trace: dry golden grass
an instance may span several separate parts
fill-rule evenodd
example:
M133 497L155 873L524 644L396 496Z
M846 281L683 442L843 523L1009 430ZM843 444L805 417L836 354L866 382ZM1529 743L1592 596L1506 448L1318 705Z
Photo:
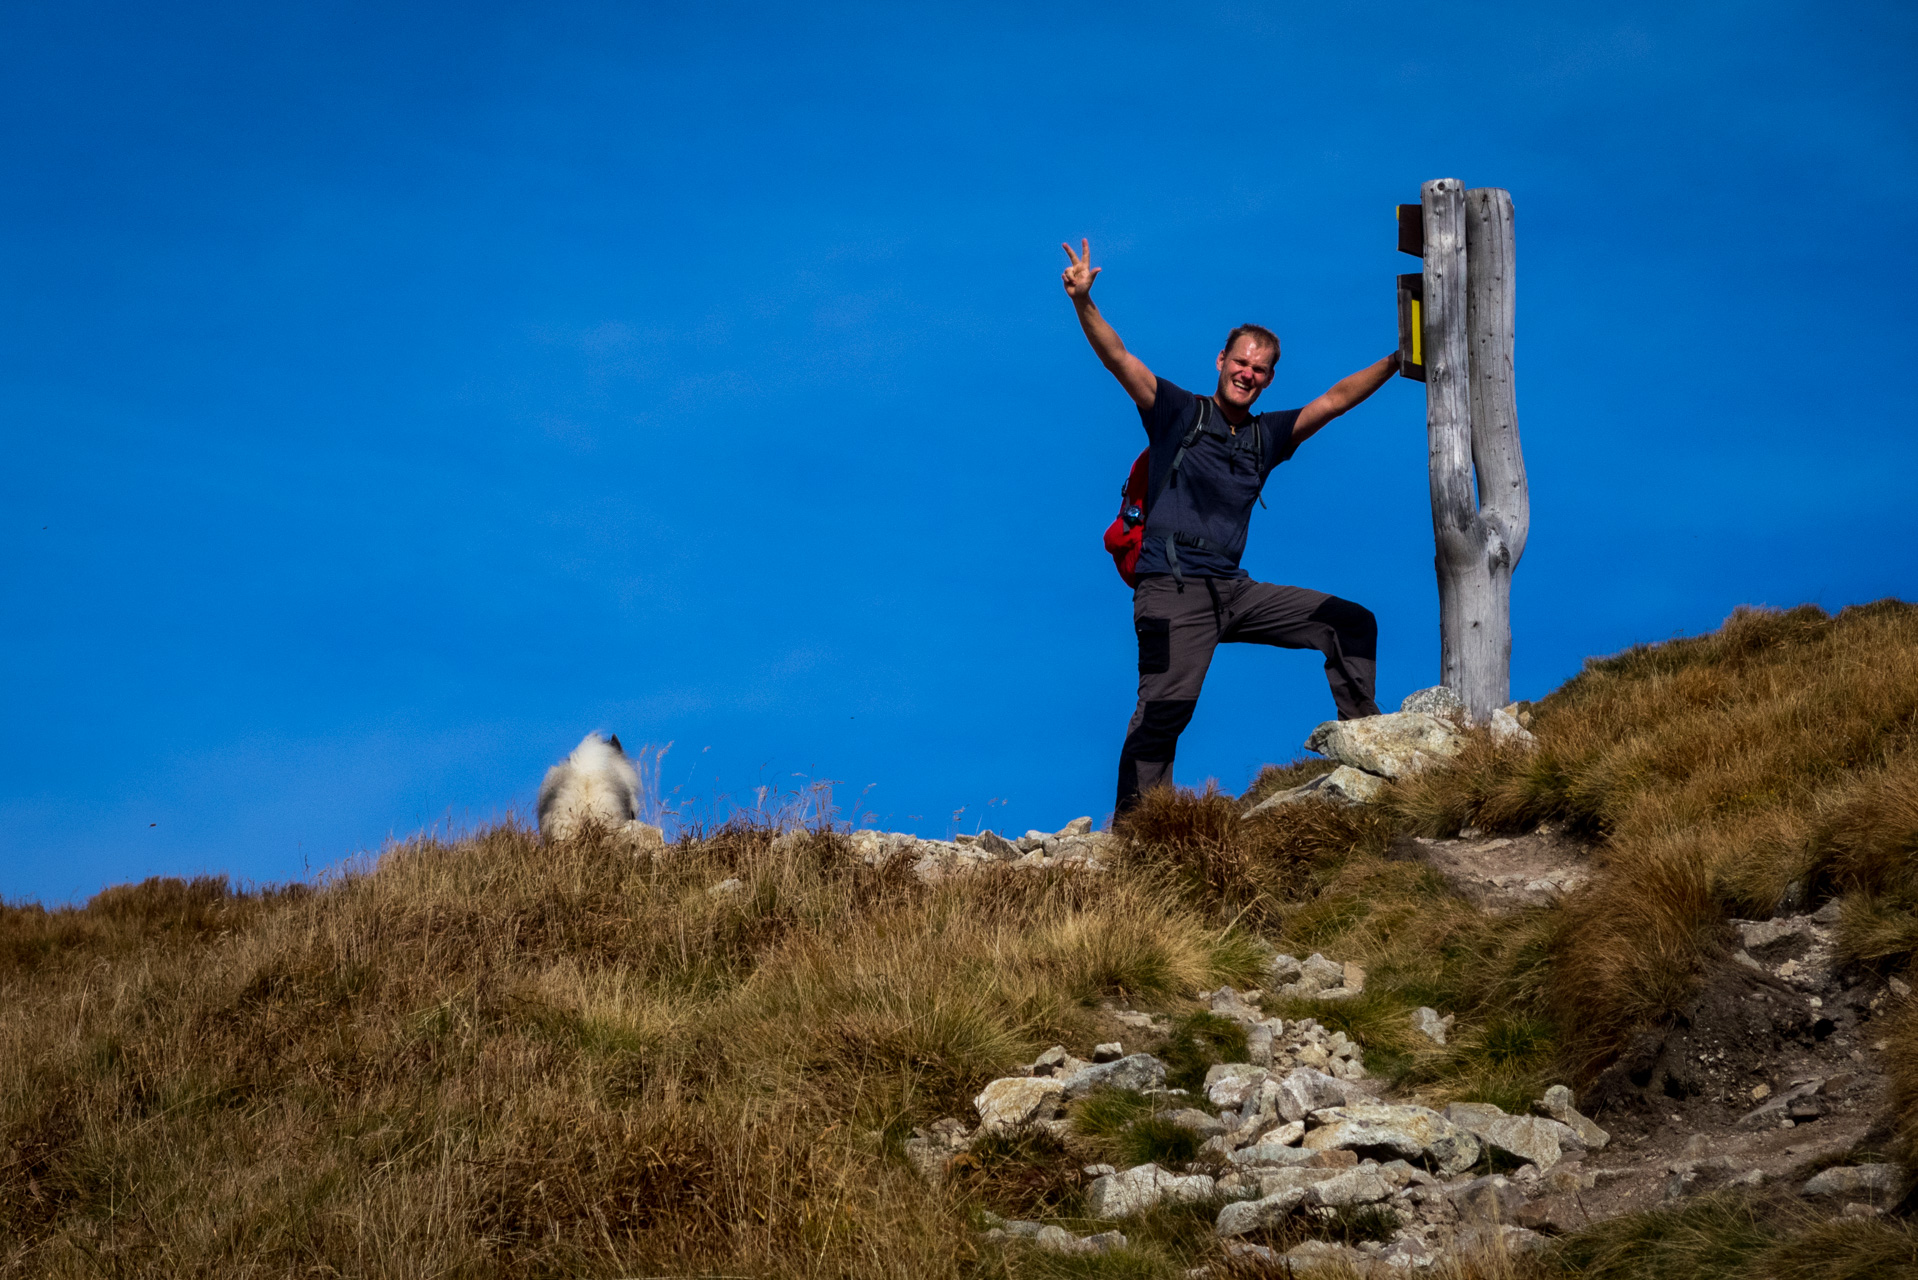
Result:
M1840 947L1852 958L1902 965L1918 941L1918 729L1918 609L1894 600L1828 614L1809 606L1787 611L1740 610L1717 632L1589 662L1582 673L1533 708L1540 749L1532 756L1476 740L1455 766L1396 787L1394 809L1405 826L1429 834L1453 834L1465 823L1512 832L1549 820L1602 841L1598 884L1571 899L1556 935L1547 993L1578 1073L1589 1076L1636 1026L1666 1015L1687 997L1702 966L1723 946L1726 916L1763 917L1841 892L1848 897Z
M927 1188L898 1158L911 1124L969 1111L977 1087L1055 1039L1079 1040L1093 1002L1119 994L1152 1002L1219 981L1248 981L1257 956L1243 938L1125 877L987 875L926 887L901 865L875 871L823 834L777 852L767 831L725 830L656 866L623 858L593 840L551 849L510 825L455 843L418 841L315 890L238 896L217 882L154 882L104 894L82 911L8 911L0 1032L0 1274L702 1275L957 1275L973 1252L964 1211ZM707 890L728 875L747 884L730 898Z
M1114 828L1127 842L1126 867L1135 878L1164 880L1169 890L1200 910L1250 924L1263 924L1273 919L1282 906L1311 895L1325 869L1352 855L1379 854L1390 836L1390 823L1378 812L1312 800L1242 819L1243 802L1209 787L1199 794L1164 787L1148 793Z
M1365 964L1366 994L1306 1011L1363 1043L1369 1066L1431 1101L1478 1097L1517 1109L1572 1068L1591 1071L1632 1028L1673 1008L1725 939L1724 919L1844 894L1843 946L1854 961L1895 968L1918 946L1918 610L1890 602L1838 614L1740 612L1718 633L1600 660L1534 709L1541 748L1528 756L1476 737L1453 767L1394 787L1383 812L1307 802L1242 823L1242 802L1215 793L1157 793L1122 824L1130 852L1104 875L994 871L925 886L902 864L869 868L830 833L787 842L743 824L684 842L663 862L634 862L593 837L552 849L510 824L455 842L419 840L322 884L242 895L215 878L111 889L79 911L0 906L0 1276L1173 1276L1219 1257L1202 1212L1165 1213L1127 1226L1133 1247L1097 1260L978 1250L976 1210L1076 1211L1078 1149L1002 1143L936 1190L907 1169L900 1144L913 1125L961 1115L980 1085L1054 1041L1089 1048L1103 999L1187 1014L1199 988L1257 983L1266 944ZM1733 1276L1905 1274L1912 1238L1901 1225L1749 1235L1736 1210L1624 1223L1577 1255L1453 1269L1467 1278L1615 1273L1636 1248L1673 1276L1719 1248ZM1563 909L1482 915L1396 842L1403 833L1526 828L1556 822L1598 841L1599 877ZM1890 1060L1908 1139L1918 1147L1918 1012L1894 1029ZM1458 1014L1449 1046L1436 1048L1409 1028L1418 1004ZM1323 766L1292 765L1261 778L1267 792ZM1157 1141L1149 1127L1097 1140Z

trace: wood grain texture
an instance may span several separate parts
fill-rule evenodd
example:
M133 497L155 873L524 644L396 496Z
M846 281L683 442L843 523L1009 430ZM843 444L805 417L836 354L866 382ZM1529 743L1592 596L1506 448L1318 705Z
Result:
M1510 194L1500 189L1465 190L1456 179L1439 179L1422 185L1425 305L1423 334L1428 392L1428 460L1440 604L1441 681L1460 693L1472 718L1481 723L1510 700L1510 575L1522 553L1529 528L1529 497L1518 440L1513 373L1515 306L1515 245Z
M1510 604L1512 575L1523 553L1529 531L1529 493L1519 440L1514 378L1516 280L1514 216L1509 192L1494 187L1466 191L1466 221L1472 454L1477 478L1479 520L1484 532L1484 561L1488 582L1486 613L1479 632L1481 651L1465 660L1473 692L1462 691L1475 718L1509 702L1511 646Z

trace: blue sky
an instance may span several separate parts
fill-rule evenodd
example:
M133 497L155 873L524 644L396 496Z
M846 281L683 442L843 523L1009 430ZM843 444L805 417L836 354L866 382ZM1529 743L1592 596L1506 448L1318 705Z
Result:
M1393 346L1394 206L1435 176L1510 188L1518 211L1519 415L1534 504L1531 542L1515 583L1514 696L1542 695L1593 654L1715 626L1734 606L1918 597L1912 488L1918 10L1899 4L1470 5L1435 32L1403 5L919 6L60 5L10 4L0 15L0 407L11 464L2 471L0 897L64 902L151 873L289 879L431 826L460 829L527 806L544 769L592 728L663 747L665 786L698 817L808 779L835 779L845 813L928 834L1105 817L1134 680L1129 596L1098 544L1141 436L1135 411L1087 350L1058 283L1061 239L1091 237L1105 314L1156 373L1197 388L1227 327L1254 319L1286 339L1270 407L1297 405ZM1420 387L1397 380L1275 473L1244 563L1257 576L1357 598L1381 618L1381 703L1437 680L1437 624ZM1179 781L1240 787L1333 712L1315 654L1223 650L1177 762Z

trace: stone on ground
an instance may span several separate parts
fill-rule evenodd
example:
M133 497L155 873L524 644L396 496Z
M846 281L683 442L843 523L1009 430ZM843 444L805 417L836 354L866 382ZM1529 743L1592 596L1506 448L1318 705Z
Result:
M1278 1082L1275 1103L1278 1114L1288 1121L1301 1121L1314 1112L1344 1105L1350 1097L1345 1083L1321 1071L1303 1065L1294 1069Z
M1344 984L1345 966L1314 952L1301 966L1301 973L1295 984L1301 989L1301 994L1315 994L1319 991Z
M1225 1205L1219 1212L1214 1230L1218 1236L1228 1238L1266 1229L1284 1220L1304 1199L1307 1187L1300 1185L1282 1189L1253 1201L1241 1201Z
M1535 747L1537 743L1535 736L1528 730L1522 726L1516 716L1508 709L1496 709L1490 714L1489 727L1494 739L1500 742L1514 743L1528 747Z
M1453 723L1424 712L1401 712L1348 720L1322 722L1307 739L1304 747L1344 765L1389 779L1403 778L1457 755L1464 741Z
M1297 1146L1278 1142L1262 1142L1231 1152L1230 1163L1236 1167L1251 1169L1316 1166L1315 1162L1320 1153Z
M981 1117L981 1127L990 1133L1005 1133L1053 1117L1066 1099L1066 1087L1061 1081L1048 1077L1009 1077L991 1081L973 1102Z
M1385 782L1382 778L1347 765L1342 765L1331 773L1325 776L1318 789L1320 794L1355 804L1375 804L1383 795Z
M1338 1173L1309 1187L1305 1199L1305 1204L1334 1208L1376 1203L1390 1197L1396 1188L1375 1168L1361 1167Z
M1165 1202L1194 1203L1212 1198L1215 1190L1214 1179L1206 1175L1177 1175L1150 1163L1120 1173L1095 1179L1086 1192L1087 1215L1100 1219L1120 1219L1138 1214Z
M1548 1089L1542 1099L1534 1105L1534 1109L1566 1126L1575 1134L1580 1144L1592 1151L1602 1150L1609 1141L1609 1133L1574 1108L1572 1093L1568 1087L1559 1084Z
M1898 1165L1886 1163L1831 1167L1812 1177L1803 1187L1802 1193L1809 1197L1832 1195L1891 1195L1903 1189L1903 1175Z
M1064 1080L1065 1100L1075 1100L1101 1088L1124 1089L1143 1091L1164 1087L1166 1064L1150 1054L1139 1053L1111 1062L1087 1066Z
M1521 1188L1509 1178L1495 1174L1479 1177L1449 1188L1447 1194L1461 1219L1472 1221L1511 1223L1527 1200Z
M1512 1116L1489 1103L1453 1103L1443 1112L1447 1119L1469 1132L1482 1143L1524 1162L1535 1164L1542 1173L1558 1163L1568 1146L1583 1149L1573 1130L1557 1121L1537 1116Z
M1362 1105L1327 1108L1314 1113L1313 1119L1322 1126L1306 1133L1303 1145L1316 1150L1338 1148L1363 1153L1386 1152L1412 1160L1427 1160L1442 1174L1451 1176L1471 1167L1480 1157L1480 1144L1476 1138L1431 1109L1413 1105Z
M1283 1256L1291 1276L1303 1280L1308 1277L1341 1278L1356 1274L1363 1274L1369 1260L1365 1254L1349 1246L1310 1239L1290 1249Z
M1454 1240L1454 1253L1461 1258L1513 1258L1538 1252L1547 1246L1544 1236L1521 1227L1503 1224L1482 1224L1462 1230Z
M1462 696L1454 689L1441 685L1414 691L1402 700L1399 711L1426 713L1457 722L1463 721L1466 716L1467 708Z
M988 830L980 833L973 843L975 848L983 851L1000 860L1009 861L1016 859L1025 852L996 832Z
M1439 1046L1446 1045L1446 1035L1455 1019L1455 1015L1440 1016L1437 1011L1429 1007L1419 1007L1412 1015L1412 1024L1415 1029Z
M1265 1070L1249 1064L1219 1064L1209 1069L1205 1086L1207 1099L1217 1108L1240 1108L1248 1097L1256 1098L1266 1077Z

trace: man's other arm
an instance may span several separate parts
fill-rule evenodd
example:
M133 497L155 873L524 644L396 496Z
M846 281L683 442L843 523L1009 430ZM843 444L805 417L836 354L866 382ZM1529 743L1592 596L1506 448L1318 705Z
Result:
M1332 420L1364 401L1390 379L1399 368L1399 355L1395 353L1343 379L1301 409L1293 429L1293 443L1295 447Z
M1116 332L1104 319L1090 295L1093 280L1101 269L1089 266L1089 241L1082 239L1081 251L1076 255L1067 243L1062 245L1070 258L1070 265L1062 274L1063 284L1074 305L1079 320L1089 342L1105 367L1114 375L1141 410L1151 410L1156 400L1156 377L1139 359L1128 352Z

